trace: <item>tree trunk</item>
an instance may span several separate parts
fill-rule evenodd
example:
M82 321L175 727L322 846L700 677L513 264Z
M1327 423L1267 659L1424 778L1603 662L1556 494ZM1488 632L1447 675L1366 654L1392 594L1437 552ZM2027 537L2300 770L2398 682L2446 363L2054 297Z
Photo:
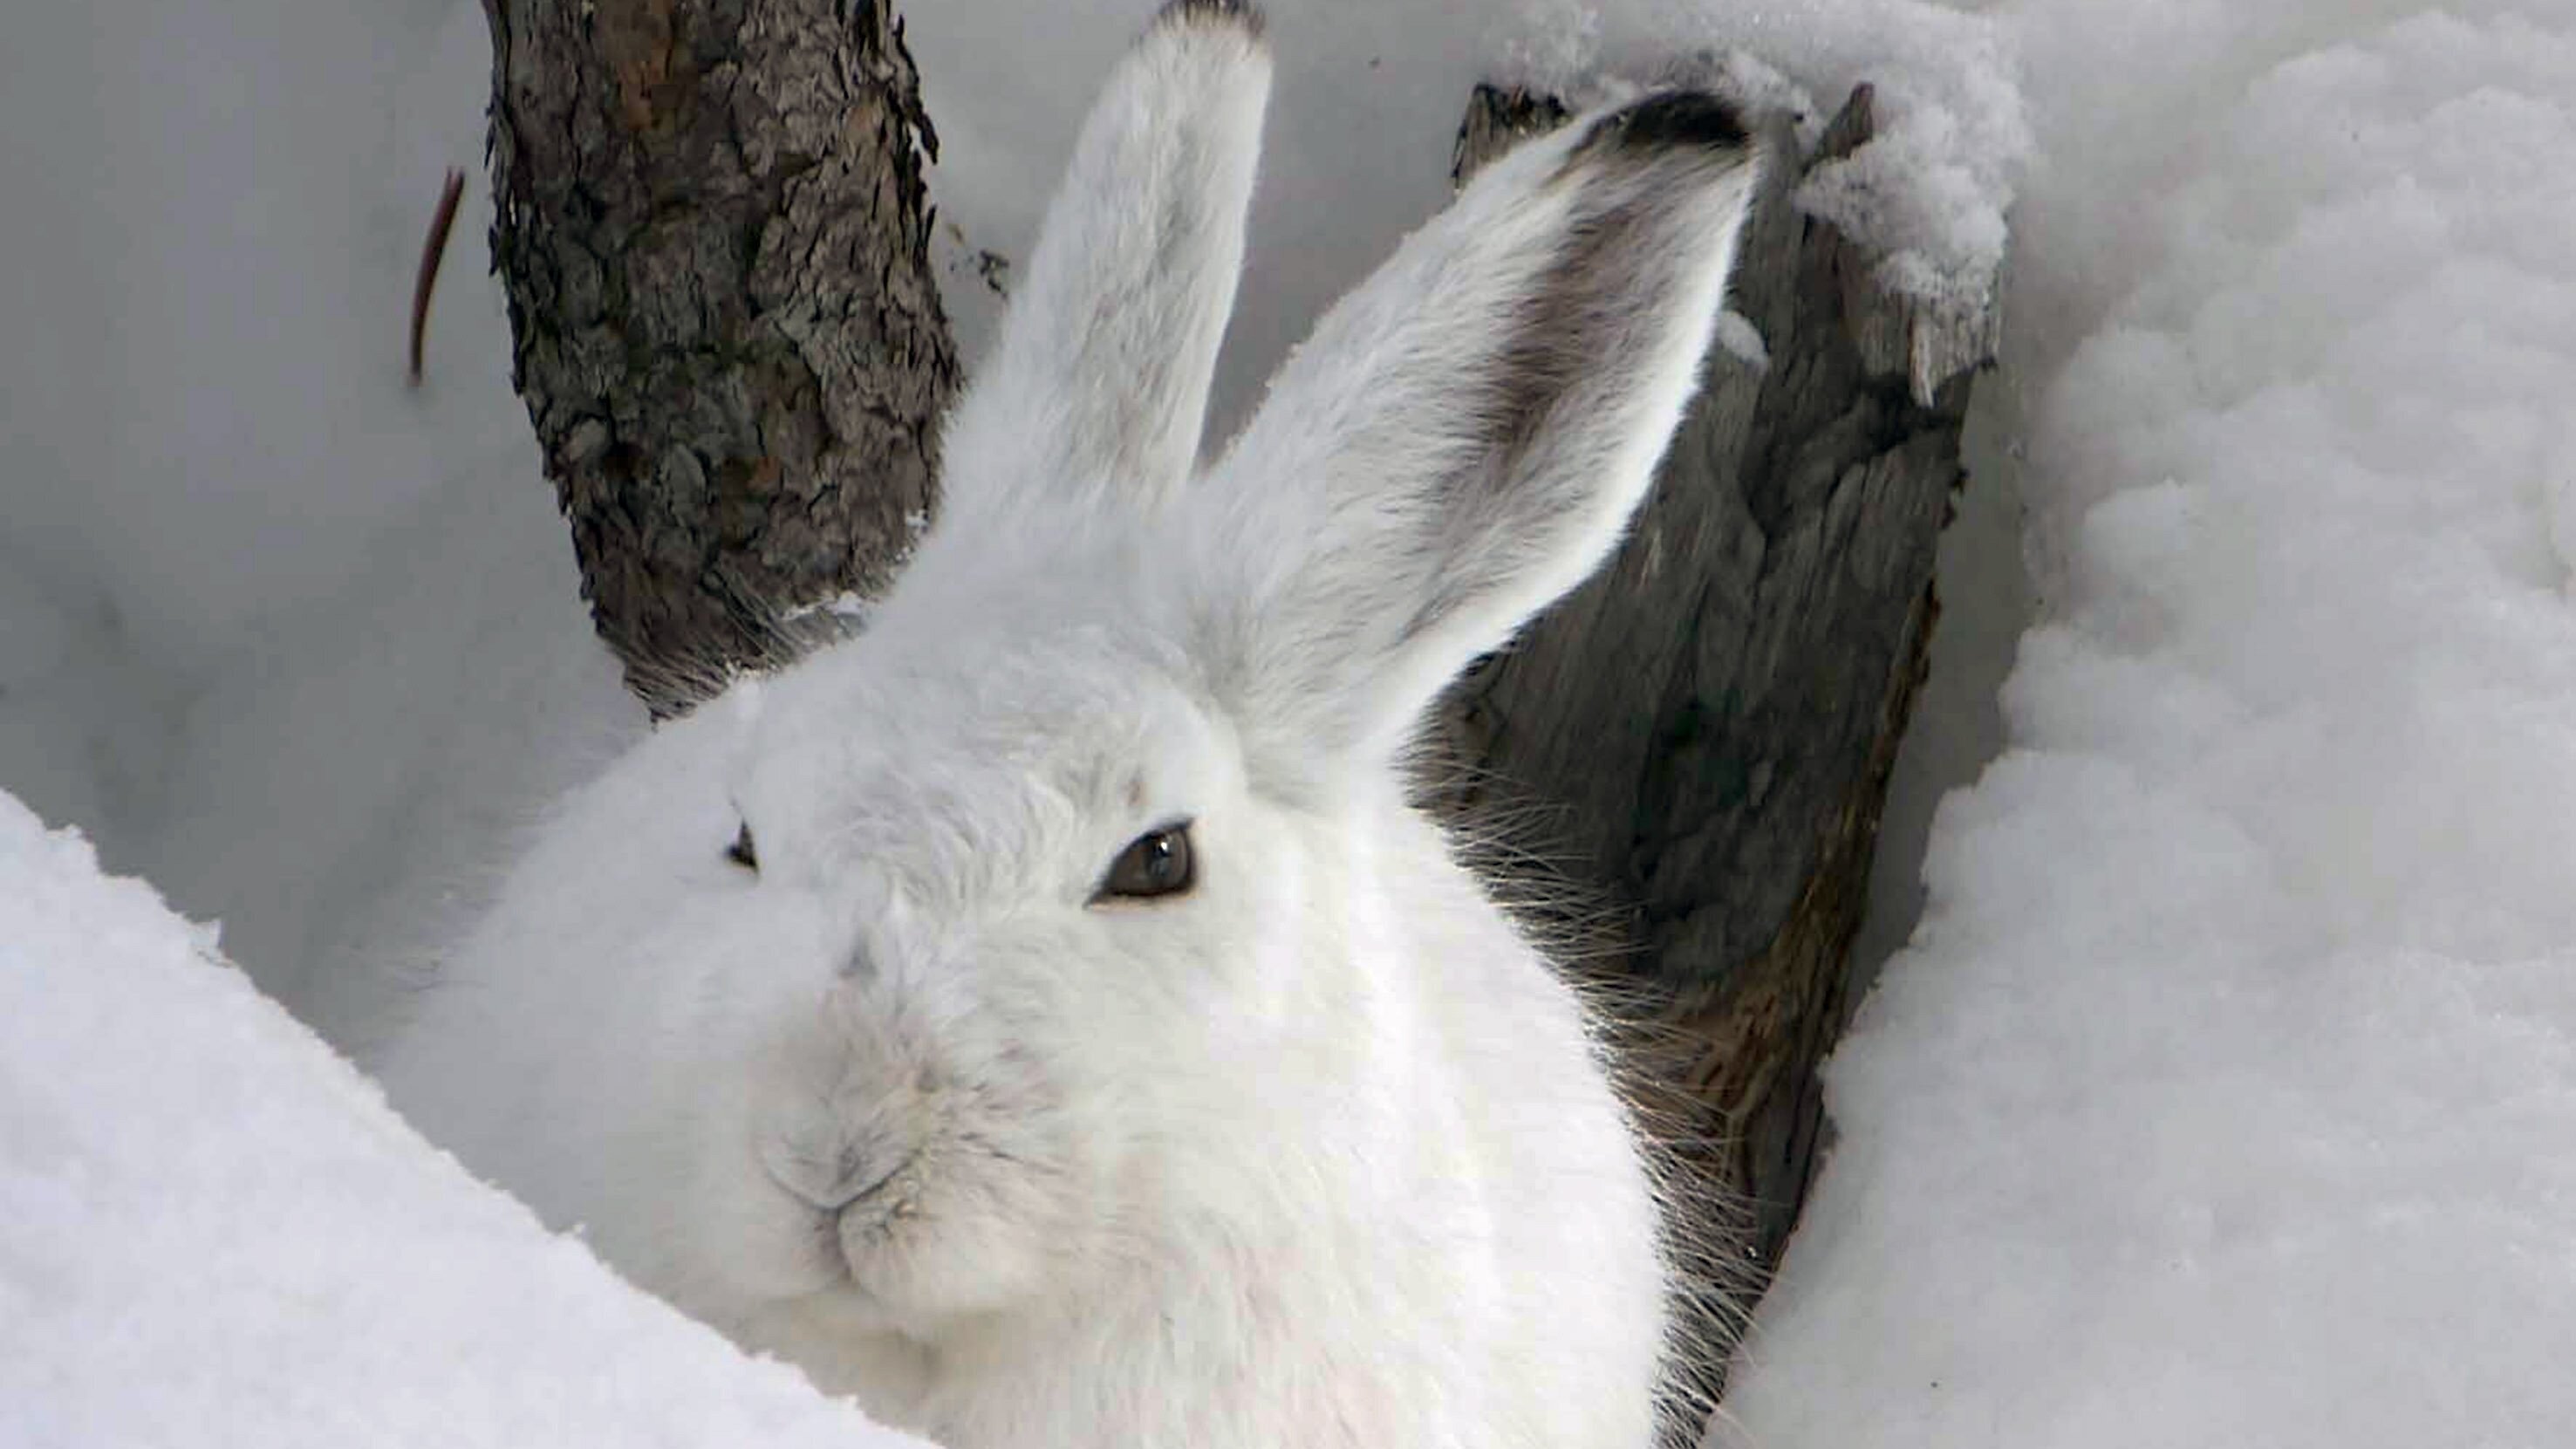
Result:
M770 662L795 611L848 592L871 596L887 583L934 504L936 425L958 376L928 252L929 219L921 159L937 147L891 0L486 0L495 57L491 144L498 214L491 242L515 337L515 375L571 528L593 617L634 689L659 716L685 710L733 669Z
M1871 92L1856 90L1806 165L1777 168L1748 219L1730 306L1762 341L1731 325L1631 537L1608 567L1453 692L1428 790L1433 803L1469 822L1536 815L1540 828L1471 828L1471 839L1507 835L1547 856L1587 907L1554 923L1590 937L1585 970L1627 1009L1639 1102L1680 1160L1682 1236L1709 1286L1691 1326L1702 1393L1713 1395L1742 1310L1766 1278L1793 1221L1813 1163L1822 1113L1815 1068L1838 1028L1881 805L1935 618L1933 555L1955 485L1973 365L1991 356L1994 318L1923 314L1876 283L1867 258L1830 224L1798 213L1790 194L1807 169L1853 151L1872 134ZM1552 100L1479 88L1458 138L1458 180L1523 136L1553 128L1567 113Z

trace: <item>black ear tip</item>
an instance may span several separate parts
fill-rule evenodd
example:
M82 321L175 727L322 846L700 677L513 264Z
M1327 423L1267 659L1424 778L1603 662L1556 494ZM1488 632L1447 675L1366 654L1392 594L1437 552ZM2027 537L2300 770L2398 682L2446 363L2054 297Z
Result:
M1732 104L1706 92L1677 90L1654 94L1617 110L1599 120L1585 144L1621 150L1672 147L1697 147L1740 150L1750 146L1751 134L1741 114Z
M1256 39L1261 38L1266 31L1266 20L1262 11L1248 0L1168 0L1157 16L1156 26L1213 25L1233 25Z

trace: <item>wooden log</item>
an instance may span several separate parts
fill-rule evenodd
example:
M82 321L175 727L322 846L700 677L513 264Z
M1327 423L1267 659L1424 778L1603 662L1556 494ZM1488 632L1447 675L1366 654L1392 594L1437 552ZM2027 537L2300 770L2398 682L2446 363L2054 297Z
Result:
M1452 693L1424 776L1427 801L1467 823L1470 839L1504 838L1545 858L1585 907L1541 925L1588 939L1578 967L1618 1005L1639 1103L1672 1155L1678 1231L1708 1289L1691 1312L1697 1397L1715 1395L1728 1349L1790 1230L1816 1155L1822 1119L1815 1068L1844 1020L1850 944L1860 923L1879 813L1935 619L1934 549L1961 474L1960 441L1974 368L1992 355L1993 317L1924 310L1880 285L1862 248L1791 201L1802 175L1870 139L1873 97L1862 86L1828 126L1815 153L1769 176L1746 228L1726 331L1633 533L1610 565ZM1480 87L1458 136L1456 179L1568 114L1554 100Z
M845 591L871 596L888 583L934 504L936 426L958 372L928 253L930 222L922 165L937 145L890 0L485 0L495 49L491 144L498 215L491 240L515 338L515 375L570 525L595 623L656 715L682 710L734 668L769 663L782 643L780 618Z

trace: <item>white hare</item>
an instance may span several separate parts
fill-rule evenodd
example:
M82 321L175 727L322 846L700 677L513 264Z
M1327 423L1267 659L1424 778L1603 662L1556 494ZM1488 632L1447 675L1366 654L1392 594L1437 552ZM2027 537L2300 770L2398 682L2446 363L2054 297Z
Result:
M1106 83L994 350L945 435L945 511L865 630L666 726L559 810L483 921L441 962L379 1068L414 1121L647 1289L951 1448L1646 1446L1666 1324L1666 1273L1647 1173L1580 1004L1404 800L1402 753L1443 685L1596 567L1619 536L1698 380L1761 149L1720 101L1670 92L1587 118L1498 162L1322 322L1222 462L1195 467L1208 381L1235 290L1270 67L1255 14L1234 4L1171 5Z

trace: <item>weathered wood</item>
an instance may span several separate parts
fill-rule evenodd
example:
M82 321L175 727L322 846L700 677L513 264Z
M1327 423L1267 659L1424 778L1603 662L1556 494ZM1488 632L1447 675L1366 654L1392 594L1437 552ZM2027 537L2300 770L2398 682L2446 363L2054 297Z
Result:
M1504 832L1546 855L1587 904L1585 970L1606 986L1633 1020L1632 1065L1678 1160L1687 1212L1732 1199L1742 1210L1679 1226L1706 1261L1758 1289L1794 1218L1816 1152L1821 1106L1814 1069L1842 1021L1849 945L1859 925L1881 803L1937 611L1931 580L1936 542L1955 486L1972 366L1990 355L1991 318L1926 314L1880 286L1859 247L1790 200L1803 171L1864 144L1872 127L1867 87L1853 94L1806 165L1776 168L1749 218L1730 306L1762 339L1759 358L1739 326L1718 350L1633 534L1610 565L1452 694L1428 781L1435 803L1471 822L1490 811L1543 823ZM1546 99L1480 87L1460 133L1459 179L1521 137L1552 128L1566 112ZM1713 1296L1693 1327L1708 1393L1737 1325Z
M515 339L515 374L572 531L593 617L633 687L659 715L683 709L726 669L770 660L782 614L847 591L873 595L889 580L934 503L936 422L957 379L954 352L931 267L922 153L937 146L891 0L486 0L495 53L491 143L498 216L491 239Z

